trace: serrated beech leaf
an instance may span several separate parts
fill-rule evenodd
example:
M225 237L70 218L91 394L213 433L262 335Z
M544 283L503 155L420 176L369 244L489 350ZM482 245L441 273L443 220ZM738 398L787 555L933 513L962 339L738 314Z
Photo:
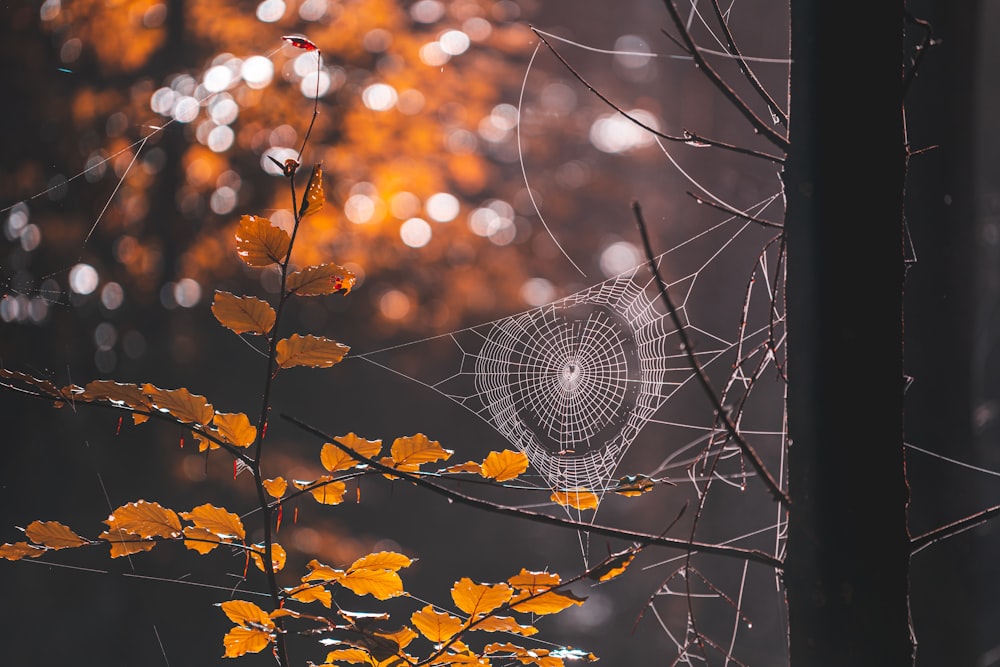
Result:
M486 614L506 603L512 598L513 590L505 583L492 585L478 584L467 578L463 578L455 583L451 591L453 600L458 608L474 619L479 616Z
M326 607L330 609L332 602L332 595L330 591L321 585L308 585L308 584L288 590L290 597L301 602L306 603L314 601L318 601Z
M290 293L300 296L317 296L333 294L341 290L346 294L350 292L355 283L356 279L353 273L334 263L325 263L320 265L310 266L289 275L286 282L286 287Z
M182 423L194 423L205 425L212 421L215 415L213 407L204 396L192 394L185 388L173 390L161 389L148 383L143 385L143 391L151 402L161 411L165 411Z
M438 441L431 441L425 434L419 433L412 436L396 438L390 450L391 457L396 467L402 470L415 470L424 463L448 459L455 452L443 448Z
M257 653L267 647L273 639L272 633L255 628L234 627L223 638L225 650L224 657L233 658L242 656L248 653Z
M257 431L256 427L251 424L246 414L242 413L216 413L212 421L218 429L220 437L227 442L238 447L248 447L256 441Z
M115 510L104 523L108 524L109 532L118 532L142 538L175 538L180 536L182 528L177 513L154 502L141 500L121 506Z
M402 568L409 567L414 561L407 556L395 552L381 551L366 555L358 559L348 568L348 572L361 569L384 569L396 571Z
M380 569L360 569L347 572L336 582L358 595L370 594L377 599L384 600L400 595L404 593L402 582L398 574L394 570Z
M585 489L571 489L566 491L555 491L551 494L550 499L560 505L572 507L576 509L583 510L596 509L599 501L598 496L594 493Z
M542 615L557 613L571 606L584 604L585 599L568 592L558 592L551 591L534 595L522 590L511 600L511 608L519 612L531 613Z
M336 505L343 502L343 497L346 491L346 486L344 482L338 481L334 481L334 476L326 475L312 482L304 482L293 479L293 483L297 488L304 489L308 489L311 494L316 501L322 504L331 505Z
M194 508L189 512L183 512L179 515L184 519L193 523L195 527L203 529L221 538L241 541L245 539L245 530L239 517L223 508L219 508L209 504L204 504Z
M233 623L245 627L260 627L270 629L274 627L274 623L267 613L254 603L247 601L235 599L218 604L226 615Z
M526 591L532 594L549 590L557 586L561 583L561 579L558 574L546 572L535 572L522 568L520 573L511 577L507 580L510 585L519 591Z
M148 398L144 395L141 388L136 384L119 383L107 380L94 380L87 384L83 392L79 394L80 398L90 401L97 400L106 400L118 404L125 405L134 409L147 410L151 409ZM135 413L133 417L134 424L141 424L149 419L148 415Z
M259 268L282 262L287 255L290 245L290 238L287 232L280 228L273 225L269 219L262 217L250 215L242 215L235 237L237 253L248 266Z
M298 366L321 367L329 367L340 362L350 349L348 346L327 338L309 335L303 336L294 333L288 338L278 341L276 348L277 352L276 359L279 366L283 368Z
M218 546L222 540L220 537L205 529L192 526L185 526L183 530L184 540L184 546L203 555L210 552Z
M277 572L283 569L287 558L286 550L278 543L272 543L270 551L272 571ZM265 546L262 544L254 544L254 550L250 551L250 556L259 570L263 572L267 572L263 558L265 551Z
M150 550L156 545L155 541L117 530L108 530L101 533L98 537L108 542L110 546L110 554L112 558L116 558Z
M436 644L446 642L459 632L465 624L461 619L444 612L437 612L432 605L428 605L411 615L411 621L424 637Z
M529 461L527 455L522 452L517 452L510 450L504 450L500 452L490 452L482 464L481 476L501 482L514 479L527 470Z
M216 291L211 309L213 314L221 324L238 334L247 333L266 335L274 325L276 314L273 308L267 302L252 296L239 296L223 291Z
M531 625L521 625L513 617L499 616L489 616L484 618L474 626L474 630L493 632L508 632L525 636L531 636L538 633L538 629Z
M47 550L36 545L32 545L22 541L23 542L7 543L0 546L0 558L13 561L19 560L23 558L35 558L44 554Z
M349 469L361 463L329 442L321 450L321 462L328 471L333 472ZM349 448L360 455L370 459L376 457L381 450L382 440L368 440L360 437L352 432L346 435L334 437L335 441Z
M326 200L323 187L323 178L322 165L318 163L313 166L308 183L306 191L303 196L299 212L299 218L304 217L312 214L316 212L323 206Z
M52 521L34 521L25 528L25 535L33 542L54 550L77 547L90 543L78 535L68 527L58 522Z

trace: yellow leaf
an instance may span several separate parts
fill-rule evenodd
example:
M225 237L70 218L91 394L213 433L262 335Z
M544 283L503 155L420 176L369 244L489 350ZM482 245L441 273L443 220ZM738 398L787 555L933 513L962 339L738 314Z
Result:
M166 538L175 538L180 536L182 528L178 516L173 510L162 507L157 503L140 500L133 503L129 503L116 509L105 522L109 527L109 532L118 532L143 538L161 537Z
M511 577L507 580L510 585L519 591L526 591L532 594L549 590L557 586L561 583L561 579L558 574L546 572L535 572L522 568L520 573Z
M596 494L586 489L571 489L566 491L556 491L551 494L550 499L555 502L564 506L569 506L581 510L596 509L598 505L598 498Z
M263 480L262 484L269 495L279 500L284 495L287 488L287 483L285 479L280 476L276 478Z
M185 388L174 390L161 389L147 383L143 385L143 391L159 410L167 412L183 423L195 423L205 425L211 422L215 414L212 406L204 396L192 394Z
M408 567L412 564L413 560L406 556L395 552L382 551L369 554L358 559L348 568L348 572L361 569L384 569L396 571L402 568Z
M467 462L451 466L444 469L444 472L449 473L469 473L482 474L482 466L480 463L473 461L467 461Z
M255 604L251 602L242 600L229 600L219 604L220 607L226 615L233 623L245 627L257 627L271 629L275 627L273 622L269 615L265 611Z
M297 366L329 367L341 361L350 348L331 339L309 335L301 336L294 334L288 338L280 340L276 345L277 353L276 359L279 367L286 368Z
M192 435L198 443L198 451L203 452L209 450L219 449L220 445L208 438L206 434L196 429L192 429ZM205 430L218 438L219 436L217 429L209 428Z
M477 584L468 578L461 578L453 587L451 591L452 597L457 607L474 619L479 616L486 614L501 606L510 600L513 593L512 589L505 583L496 584L492 586L484 584Z
M397 438L393 443L390 452L393 461L398 468L405 470L415 470L420 464L441 460L447 460L455 452L442 448L438 441L431 441L425 434L419 433L412 436Z
M183 530L183 534L185 538L184 544L187 548L195 551L202 555L209 553L220 544L221 540L217 535L205 529L191 526L186 526Z
M15 543L7 543L0 546L0 558L13 561L19 560L22 558L33 558L38 557L45 553L45 549L35 545L31 545L24 541Z
M320 456L321 463L328 471L335 472L352 468L361 463L342 450L331 443L325 443L321 451ZM381 449L381 440L367 440L352 433L347 434L349 435L334 437L337 442L351 449L360 455L369 458L374 458Z
M276 572L280 571L285 565L287 554L281 545L273 542L270 550L272 570ZM250 551L250 555L255 564L262 572L266 572L264 560L263 561L264 548L264 544L254 544L254 550Z
M626 497L635 497L643 494L654 488L655 482L647 476L639 474L635 475L624 476L619 479L617 485L611 489L612 491Z
M522 452L517 452L510 450L505 450L501 452L491 452L482 463L482 476L501 482L515 478L527 470L529 461L527 455Z
M411 615L411 622L428 640L436 644L448 641L462 629L464 624L462 620L445 612L437 612L432 605L428 605L419 611L415 612Z
M273 640L273 633L254 628L234 627L224 637L225 657L231 658L239 657L248 653L257 653L267 647Z
M274 310L266 301L250 296L241 297L224 291L216 291L214 300L211 309L217 320L224 326L238 334L247 333L266 335L274 325L276 314Z
M292 598L304 603L315 601L321 602L325 607L330 608L332 603L332 595L330 591L322 586L318 585L305 585L290 590L289 593Z
M333 439L348 447L354 451L368 458L373 458L381 451L382 443L382 439L372 440L368 440L360 437L353 433L342 436L338 436Z
M346 491L346 486L344 482L334 481L332 476L324 476L311 483L320 485L310 488L310 492L316 501L322 504L331 505L336 505L342 503L344 494Z
M204 529L221 538L228 540L245 540L245 530L239 517L223 508L218 508L210 504L204 504L194 508L189 512L181 513L181 517L193 523L196 527Z
M256 441L257 429L250 422L248 417L243 413L216 413L213 419L214 424L218 427L221 438L232 445L239 447L248 447Z
M307 187L303 197L299 212L299 218L315 213L322 207L326 200L323 188L322 176L323 176L321 163L317 163L313 167Z
M610 580L622 574L628 567L634 559L636 554L636 550L631 548L611 555L587 574L588 578L602 582Z
M289 275L286 282L286 286L289 292L299 296L316 296L332 294L344 289L345 294L350 292L356 281L354 274L346 269L334 263L325 263L320 265L310 266Z
M102 532L98 537L106 541L110 544L110 554L112 558L116 558L150 550L156 545L156 542L149 539L141 538L135 535L115 530L110 530Z
M539 594L532 597L530 593L521 591L513 599L510 607L516 611L543 615L557 613L571 606L583 604L585 599L568 592L564 593L559 593L551 591Z
M266 267L272 264L283 262L287 255L290 245L290 238L287 232L280 228L272 225L271 221L266 218L250 215L243 215L241 219L235 236L237 253L249 267Z
M90 382L79 396L85 400L91 401L96 400L106 400L118 404L125 405L134 409L147 410L151 409L149 401L137 384L124 384L106 380L96 380ZM140 414L133 414L133 420L136 425L148 420L148 415Z
M404 648L412 642L412 640L420 636L410 628L404 625L400 630L393 632L376 632L375 635L389 639L395 642L400 649Z
M26 527L25 534L31 541L53 550L78 547L90 543L62 523L51 521L34 521Z
M508 632L525 636L530 636L537 633L538 629L530 625L525 626L520 624L512 617L500 616L488 616L477 623L472 629L476 630L492 632Z
M366 664L371 665L372 661L368 653L362 649L356 648L348 648L346 649L340 649L329 652L326 657L325 662L331 664L335 662L346 662L356 664Z
M398 574L394 570L378 569L360 569L345 573L337 582L358 595L370 594L381 601L400 595L404 593L402 582Z

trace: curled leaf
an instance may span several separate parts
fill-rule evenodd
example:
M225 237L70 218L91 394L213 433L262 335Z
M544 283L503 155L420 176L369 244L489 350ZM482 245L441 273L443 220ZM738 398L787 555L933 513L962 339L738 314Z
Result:
M281 39L287 42L294 47L308 51L318 50L318 46L309 39L302 36L284 35Z
M270 552L272 571L277 572L283 569L287 558L286 550L279 544L272 542ZM255 544L253 549L250 553L251 558L259 570L263 572L267 572L263 558L265 551L265 546L262 544Z
M538 633L538 629L531 625L521 625L513 617L499 616L488 616L476 624L474 628L475 630L491 632L507 632L517 634L523 636L530 636Z
M221 324L238 334L247 333L266 335L274 325L276 314L273 308L267 302L252 296L237 296L228 292L217 290L211 308L213 314Z
M287 256L290 245L290 238L287 232L280 228L273 225L269 219L262 217L250 215L243 215L241 219L235 236L236 240L237 253L248 266L259 268L282 262Z
M323 176L321 163L318 163L313 166L308 183L306 191L303 196L299 212L299 217L301 218L316 212L322 207L326 200L323 188L322 176Z
M653 489L655 485L655 480L645 475L640 474L636 475L622 476L611 490L618 494L627 497L635 497L643 494Z
M277 352L276 360L280 368L287 368L296 366L329 367L340 362L350 349L349 347L330 339L310 335L302 336L294 334L288 338L280 340L276 347Z
M330 608L332 604L332 595L330 591L321 585L316 585L307 584L291 589L286 589L290 596L296 600L305 603L318 601L326 607Z
M286 286L289 292L301 296L316 296L332 294L342 290L345 294L349 293L355 284L356 278L353 273L334 263L325 263L320 265L310 266L289 275L286 282Z
M603 582L615 578L624 572L634 559L637 551L631 548L611 555L602 562L593 568L586 576L591 579Z

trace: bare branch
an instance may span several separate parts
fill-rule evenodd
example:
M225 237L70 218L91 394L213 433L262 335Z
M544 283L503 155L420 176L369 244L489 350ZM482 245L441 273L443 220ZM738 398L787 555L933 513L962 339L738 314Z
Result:
M980 525L1000 515L1000 506L994 506L954 522L945 525L911 539L911 555L916 553L937 542L954 536Z

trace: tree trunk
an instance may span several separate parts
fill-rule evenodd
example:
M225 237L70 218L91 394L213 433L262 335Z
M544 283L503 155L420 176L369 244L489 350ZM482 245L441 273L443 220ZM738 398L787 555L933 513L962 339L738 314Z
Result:
M902 331L904 146L902 108L902 3L791 1L790 148L786 164L787 304L789 396L789 492L791 500L785 579L788 591L790 656L793 667L912 665L913 651L908 618L909 540L906 527L907 487L904 468Z

